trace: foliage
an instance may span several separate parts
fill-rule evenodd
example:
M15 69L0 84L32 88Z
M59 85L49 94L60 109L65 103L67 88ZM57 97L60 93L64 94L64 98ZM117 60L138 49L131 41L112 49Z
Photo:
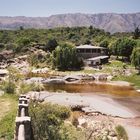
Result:
M41 84L34 83L28 84L24 82L21 82L19 85L18 94L25 94L29 92L30 91L39 91L37 92L44 90L44 86Z
M124 127L121 126L121 125L117 125L119 126L116 126L115 130L116 129L118 139L128 140L128 137L126 132L124 128Z
M5 93L11 94L16 93L16 88L17 84L23 77L16 68L12 67L9 67L8 70L8 78L4 81L2 83L2 89L3 89Z
M139 27L136 27L134 33L133 37L134 39L138 39L140 36L140 31Z
M34 44L42 46L45 46L45 49L50 51L54 50L56 46L62 43L68 42L73 43L77 45L83 44L90 41L94 38L97 37L101 39L102 38L104 38L109 35L108 34L102 30L94 28L92 26L90 27L73 27L71 28L67 27L51 29L33 29L7 30L1 30L0 33L0 43L3 43L4 45L9 44L13 44L12 48L10 49L14 49L14 52L17 53L21 53L29 51L29 48Z
M73 69L73 70L77 69L81 69L82 65L83 67L83 63L82 59L78 58L78 56L76 52L76 50L72 45L68 44L65 44L60 47L58 47L54 50L56 51L53 51L53 66L59 70L69 70Z
M13 84L13 82L9 80L10 81L4 81L2 84L2 88L4 92L10 94L14 94L15 92L16 86L14 82Z
M138 47L134 49L132 53L131 60L132 64L137 68L140 70L140 47Z
M140 79L140 75L135 74L131 74L133 75L127 76L120 75L114 78L113 80L116 80L114 81L118 80L121 81L119 80L123 81L126 81L132 83L137 87L140 88L140 81L139 83Z
M58 45L57 41L55 40L57 39L49 39L46 45L45 50L46 51L52 52L54 49L55 51L55 49Z
M104 40L100 43L100 47L104 47L107 48L109 44L108 40Z
M125 38L121 38L123 39L119 39L117 40L112 44L111 51L114 55L128 57L129 58L132 53L133 49L136 45L136 42L134 40Z
M71 130L70 132L66 132L66 130L69 130L75 128L73 127L68 127L64 124L64 120L70 117L70 114L71 112L69 108L62 106L50 104L49 103L45 104L31 103L30 106L30 115L32 118L32 124L34 136L35 140L44 140L42 139L50 140L48 139L55 140L72 140L73 133L69 133L73 131Z

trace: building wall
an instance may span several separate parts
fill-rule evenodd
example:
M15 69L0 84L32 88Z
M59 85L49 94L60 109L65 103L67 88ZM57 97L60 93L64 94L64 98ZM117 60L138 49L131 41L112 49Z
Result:
M98 50L94 49L94 52L93 49L84 49L84 52L83 49L77 49L78 56L83 58L86 59L95 57L104 55L108 55L108 53L106 49L105 50L101 49L103 50L100 49L96 49Z

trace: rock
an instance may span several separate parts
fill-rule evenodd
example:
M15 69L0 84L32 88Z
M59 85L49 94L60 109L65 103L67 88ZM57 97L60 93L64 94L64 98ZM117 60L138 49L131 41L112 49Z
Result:
M29 84L34 83L42 83L44 79L41 77L33 77L24 81Z
M100 75L99 74L98 80L101 81L107 81L107 79L108 75L104 74Z
M92 76L96 79L94 80L101 81L106 81L110 78L111 79L112 78L109 74L103 73L97 73ZM109 78L109 76L110 76L110 77Z
M60 79L56 78L57 79L47 79L41 82L44 84L65 84L65 80L64 79Z
M92 112L97 113L98 113L94 108L88 107L83 107L82 110L83 111L86 113L94 113Z
M113 78L114 77L110 75L108 76L107 77L107 81L111 81Z
M48 73L49 69L50 68L41 68L39 69L35 69L31 71L31 72L35 74L39 74Z
M85 118L78 118L78 122L81 127L82 125L82 124L86 123L86 122Z
M0 76L3 77L7 75L8 73L7 69L0 69Z
M79 76L71 75L67 76L66 76L63 78L66 82L71 83L79 82L81 79Z
M0 69L0 81L6 80L5 79L8 75L8 71L5 69Z
M81 80L95 80L95 77L92 75L82 75L81 78Z

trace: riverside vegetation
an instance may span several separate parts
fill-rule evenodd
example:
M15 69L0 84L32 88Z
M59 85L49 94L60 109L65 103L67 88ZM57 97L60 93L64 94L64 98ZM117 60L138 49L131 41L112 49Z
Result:
M91 70L83 70L83 63L82 59L77 57L76 50L74 46L82 44L90 44L97 45L108 48L111 55L116 56L117 60L113 60L111 64L105 65L101 72L113 72L111 68L116 67L121 70L127 68L134 69L134 65L138 71L134 71L131 76L123 76L118 74L113 80L123 80L128 81L134 83L138 87L140 87L140 77L139 73L140 67L140 32L138 28L136 29L134 33L119 33L111 34L102 30L96 29L91 26L89 27L58 28L52 29L27 29L21 28L18 30L0 30L0 51L2 55L7 50L13 53L12 59L21 55L27 54L30 67L34 67L39 68L48 67L57 73L66 73L78 71L88 73L92 73L97 71ZM73 124L69 124L65 123L70 117L72 113L70 109L62 106L47 104L43 104L34 102L36 103L31 103L30 110L30 114L33 120L33 130L35 135L35 139L39 140L52 138L50 139L54 140L58 139L63 140L71 140L80 138L80 139L84 138L82 131L77 129ZM9 77L4 81L0 83L0 89L4 91L4 95L0 96L0 100L2 104L2 108L7 106L7 111L3 110L0 114L0 139L12 139L14 130L14 122L16 114L17 103L18 95L27 93L29 91L39 91L44 89L41 85L33 84L27 84L21 81L26 80L26 75L22 74L19 70L9 67L8 69L9 73ZM124 129L119 125L116 129L118 139L124 138L124 140L128 139L127 135ZM44 51L45 55L39 52L35 53L34 52L40 49ZM87 136L90 138L91 133Z

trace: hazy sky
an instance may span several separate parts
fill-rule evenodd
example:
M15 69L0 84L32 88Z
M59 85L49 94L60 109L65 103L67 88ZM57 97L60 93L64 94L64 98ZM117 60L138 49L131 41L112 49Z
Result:
M48 16L56 14L71 13L106 13L110 12L121 13L127 13L140 12L140 0L0 0L0 16Z

